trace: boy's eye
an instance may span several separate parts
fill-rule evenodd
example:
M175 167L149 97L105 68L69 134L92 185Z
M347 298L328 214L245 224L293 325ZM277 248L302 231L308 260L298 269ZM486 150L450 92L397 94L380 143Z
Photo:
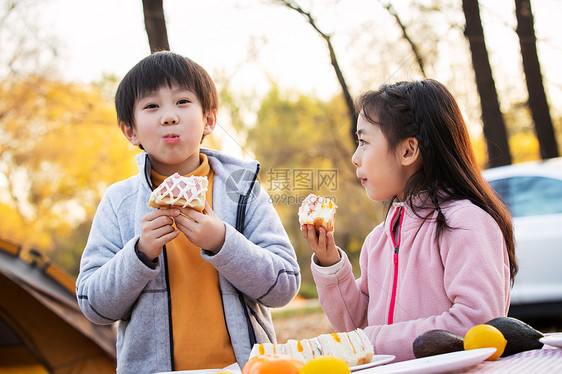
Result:
M178 104L186 104L190 102L188 99L180 99L178 102Z

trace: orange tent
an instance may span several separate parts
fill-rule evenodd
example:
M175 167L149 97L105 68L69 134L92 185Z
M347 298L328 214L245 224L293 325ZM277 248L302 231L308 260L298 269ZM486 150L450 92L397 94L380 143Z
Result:
M53 264L44 256L34 250L24 251L18 246L0 239L0 374L13 373L116 373L115 361L116 355L114 326L96 325L87 320L78 307L75 292L75 280Z

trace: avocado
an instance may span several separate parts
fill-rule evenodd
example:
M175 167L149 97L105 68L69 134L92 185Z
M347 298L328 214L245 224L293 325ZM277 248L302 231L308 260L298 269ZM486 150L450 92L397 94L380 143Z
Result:
M536 349L541 349L544 345L538 340L544 336L541 332L535 329L526 323L513 317L499 317L486 322L486 324L494 326L501 331L507 341L507 344L501 357L512 355L524 351Z
M457 335L445 330L435 329L437 330L431 330L424 333L416 338L413 343L413 350L415 358L419 358L463 350L463 337Z

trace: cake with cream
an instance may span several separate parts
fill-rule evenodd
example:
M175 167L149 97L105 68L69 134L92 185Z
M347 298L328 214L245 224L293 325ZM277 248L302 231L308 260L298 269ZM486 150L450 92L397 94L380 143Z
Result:
M189 207L202 212L205 206L206 194L208 187L208 180L206 176L194 176L184 177L176 173L164 180L151 194L148 205L151 207L158 208L173 206Z
M332 356L343 360L350 366L355 366L365 364L371 362L374 354L373 346L365 333L362 329L357 329L349 332L345 332L329 334L323 334L317 337L310 339L296 340L290 339L284 344L265 343L259 344L255 344L250 353L250 358L260 355L282 354L291 356L297 358L305 363L315 358L326 356Z
M314 194L310 194L305 199L301 205L298 212L300 226L307 224L314 225L317 230L321 227L323 227L328 231L334 231L335 215L337 206L333 201L326 197L318 196Z

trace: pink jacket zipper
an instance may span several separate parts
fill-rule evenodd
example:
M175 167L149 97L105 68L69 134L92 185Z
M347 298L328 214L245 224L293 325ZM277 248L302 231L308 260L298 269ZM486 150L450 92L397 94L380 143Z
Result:
M404 210L402 206L398 206L392 218L391 223L391 237L394 247L394 274L392 291L390 304L388 318L388 325L393 323L394 314L396 299L397 288L398 274L398 258L399 248L401 240L401 235L402 227L404 216ZM398 234L398 242L395 240L393 227L396 216L400 211L400 220Z

